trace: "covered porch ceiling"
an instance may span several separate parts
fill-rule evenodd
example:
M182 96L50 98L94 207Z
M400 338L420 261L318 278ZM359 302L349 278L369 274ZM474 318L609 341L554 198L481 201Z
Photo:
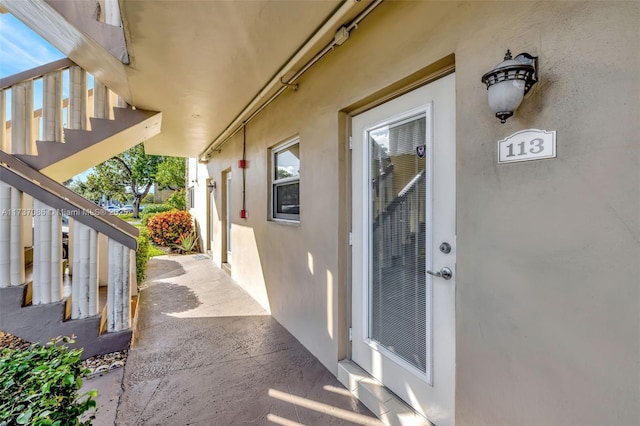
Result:
M196 157L214 141L294 55L344 2L338 0L316 1L151 1L125 0L120 2L122 16L131 64L125 68L133 106L163 112L162 133L146 142L146 148L151 153Z
M95 22L95 0L81 0L71 3L61 0L0 0L0 4L42 36L71 59L101 80L133 106L147 110L163 112L161 133L145 142L148 153L205 158L214 142L219 143L263 103L284 86L280 81L288 81L321 51L327 51L334 39L340 44L345 36L335 36L339 29L374 7L370 0L255 0L251 1L183 0L119 0L123 29ZM95 39L95 34L115 45L126 43L129 64L124 64L113 55L113 46L105 46ZM124 37L112 33L118 29Z

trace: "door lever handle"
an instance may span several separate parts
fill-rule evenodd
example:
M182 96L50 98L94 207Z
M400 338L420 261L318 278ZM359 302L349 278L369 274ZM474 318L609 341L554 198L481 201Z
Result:
M426 272L431 275L433 276L442 278L446 280L450 280L451 279L453 274L451 269L447 267L443 267L440 271L436 272L435 272L428 270Z

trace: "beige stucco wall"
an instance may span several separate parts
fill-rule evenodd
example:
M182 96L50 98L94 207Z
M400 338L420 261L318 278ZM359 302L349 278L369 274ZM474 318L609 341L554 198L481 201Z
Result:
M359 26L346 44L333 51L302 77L298 92L287 92L247 125L246 220L240 218L242 186L237 161L242 157L242 132L231 141L200 171L218 182L212 233L220 241L222 171L231 167L234 178L233 259L232 276L255 297L326 366L335 373L337 361L345 355L346 297L345 263L339 255L347 244L342 231L348 222L343 194L347 181L343 161L345 150L338 112L450 54L455 54L457 99L457 183L456 420L458 424L637 424L640 420L640 292L640 213L639 209L640 61L640 4L633 2L497 2L384 2ZM526 51L540 57L540 81L514 117L502 126L491 114L480 77L500 61L507 47L515 53ZM268 221L267 148L296 135L300 135L301 179L301 224L287 225ZM557 131L558 158L505 165L496 165L496 141L526 127ZM221 260L220 245L211 246L215 262ZM205 212L196 215L206 222Z

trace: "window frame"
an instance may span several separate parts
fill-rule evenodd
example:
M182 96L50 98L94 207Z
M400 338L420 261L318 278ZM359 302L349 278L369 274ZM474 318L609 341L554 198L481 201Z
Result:
M276 179L276 167L277 163L276 158L277 154L287 150L293 146L298 145L298 153L300 146L300 137L297 136L270 148L270 164L269 171L270 177L269 181L270 201L270 220L279 222L300 223L300 213L294 214L276 212L277 200L277 189L282 186L289 185L293 183L298 183L298 201L300 201L300 175L280 179ZM299 156L297 161L301 162Z

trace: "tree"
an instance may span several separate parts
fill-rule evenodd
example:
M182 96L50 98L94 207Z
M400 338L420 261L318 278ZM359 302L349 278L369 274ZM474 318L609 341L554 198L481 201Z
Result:
M166 189L177 190L185 187L186 171L186 159L181 157L163 157L163 161L159 164L156 176L156 181L160 187L160 189Z
M83 187L79 187L79 193L87 198L96 199L104 195L110 199L114 199L120 202L124 202L133 197L133 214L135 218L139 217L140 202L148 193L156 179L159 164L165 159L160 156L146 155L143 145L139 144L95 167L93 172L88 175Z

